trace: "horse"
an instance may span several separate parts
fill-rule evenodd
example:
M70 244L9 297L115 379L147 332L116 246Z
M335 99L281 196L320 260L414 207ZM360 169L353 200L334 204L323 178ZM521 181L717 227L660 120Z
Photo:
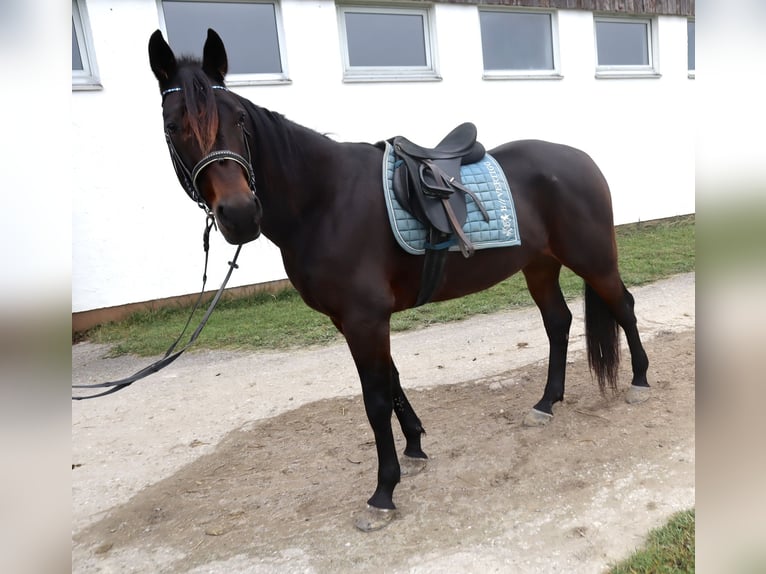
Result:
M423 257L406 252L395 241L386 211L381 173L383 150L379 144L339 142L255 104L226 88L227 56L222 39L209 28L201 60L187 56L177 58L159 30L150 35L149 62L160 88L165 136L179 181L191 198L213 218L226 241L237 246L255 240L262 233L280 249L287 276L306 304L327 316L344 337L358 372L366 414L374 436L378 463L376 489L355 518L355 526L365 532L382 528L397 514L392 495L402 475L421 471L428 457L420 444L425 428L405 394L390 349L390 319L392 314L415 306L422 280ZM602 393L617 386L620 327L624 331L631 356L632 381L626 398L637 403L648 393L648 360L637 329L634 300L619 274L610 189L601 171L587 153L565 145L537 140L521 140L503 144L488 151L505 172L513 194L520 230L520 245L478 250L469 257L456 251L447 253L442 278L431 299L438 302L483 290L521 271L529 291L540 312L549 342L548 372L543 394L523 422L541 426L553 418L553 405L564 398L567 347L572 315L560 290L559 275L563 264L584 280L585 323L588 362ZM396 414L406 442L400 462L392 430L392 414Z

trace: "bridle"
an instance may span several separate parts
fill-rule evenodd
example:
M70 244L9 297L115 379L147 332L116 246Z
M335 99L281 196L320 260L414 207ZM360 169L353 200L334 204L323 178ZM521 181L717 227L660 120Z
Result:
M174 146L169 131L165 133L173 165L182 186L191 199L195 201L207 214L206 226L203 236L203 245L205 253L205 262L201 290L184 327L177 339L170 345L163 357L128 377L114 381L91 384L82 384L72 385L72 389L107 389L90 395L72 396L72 400L83 400L105 396L121 390L169 365L188 349L197 339L221 297L234 269L238 267L237 261L242 245L238 245L232 261L228 262L229 269L221 285L209 305L199 324L186 343L180 349L176 350L191 321L204 295L207 278L207 270L210 232L215 223L215 218L197 186L197 180L201 172L214 161L231 160L240 164L247 174L249 187L260 210L260 202L256 195L255 176L251 161L251 153L244 124L239 123L248 158L229 150L216 150L206 155L189 171ZM183 91L180 87L168 89L162 92L163 99L169 93ZM225 86L213 85L212 88L226 90Z
M248 140L248 133L243 123L239 121L238 126L242 132L242 136L247 154L247 158L230 150L216 150L209 153L199 160L190 171L186 166L183 160L173 144L171 134L166 128L165 136L173 165L180 183L189 197L211 217L211 211L197 185L197 180L203 170L214 162L226 160L233 160L242 167L247 175L249 187L256 203L260 204L256 194L255 172L252 166L252 157ZM168 94L183 91L182 87L173 87L161 92L163 100ZM228 91L227 87L220 85L212 85L211 89Z

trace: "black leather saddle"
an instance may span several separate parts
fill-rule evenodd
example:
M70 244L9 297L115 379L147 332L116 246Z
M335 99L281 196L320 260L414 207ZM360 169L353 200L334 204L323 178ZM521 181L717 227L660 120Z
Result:
M466 195L470 195L484 215L485 220L489 222L489 216L481 203L469 189L463 185L460 176L460 166L478 162L485 156L485 147L476 140L477 134L476 125L467 122L458 126L443 138L435 148L426 148L418 145L401 136L394 137L391 141L395 154L402 161L395 166L393 177L393 190L401 206L427 227L443 234L440 238L430 241L431 245L442 244L447 237L454 235L461 251L465 257L470 257L475 250L462 229L467 217Z
M389 140L399 161L395 163L393 178L393 191L400 205L424 225L428 233L420 288L415 305L419 306L431 300L441 283L449 246L456 243L465 258L473 255L475 249L462 229L467 217L466 195L470 195L488 223L489 215L480 201L460 180L461 166L479 162L486 153L483 145L477 141L477 130L475 124L466 122L456 127L433 148L422 147L399 135Z

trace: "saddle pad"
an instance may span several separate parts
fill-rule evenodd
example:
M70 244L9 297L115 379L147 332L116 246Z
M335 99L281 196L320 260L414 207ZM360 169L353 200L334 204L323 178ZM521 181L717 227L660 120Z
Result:
M482 203L489 215L491 221L485 222L483 215L470 196L466 195L467 209L467 217L463 230L476 249L521 245L516 214L510 189L503 170L492 156L486 154L478 163L461 166L461 178L463 185L473 192ZM406 252L417 255L424 255L427 235L426 227L401 207L393 192L393 173L397 158L392 146L387 141L383 159L383 185L388 214L392 229L398 243ZM452 251L459 251L457 244L448 247Z

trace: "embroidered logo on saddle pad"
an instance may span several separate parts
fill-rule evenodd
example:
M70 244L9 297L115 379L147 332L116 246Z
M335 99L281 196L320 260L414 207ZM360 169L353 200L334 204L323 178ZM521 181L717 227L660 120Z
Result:
M503 170L492 156L486 154L479 162L462 166L460 175L463 185L472 191L482 203L490 217L489 222L485 222L483 215L470 196L466 196L467 208L467 217L463 229L476 250L497 247L507 247L521 244L516 213L510 189ZM427 236L427 227L402 208L393 191L393 172L397 159L392 147L387 141L383 159L383 185L388 214L394 235L398 243L406 252L417 255L424 255ZM448 248L454 252L459 249L456 244Z

